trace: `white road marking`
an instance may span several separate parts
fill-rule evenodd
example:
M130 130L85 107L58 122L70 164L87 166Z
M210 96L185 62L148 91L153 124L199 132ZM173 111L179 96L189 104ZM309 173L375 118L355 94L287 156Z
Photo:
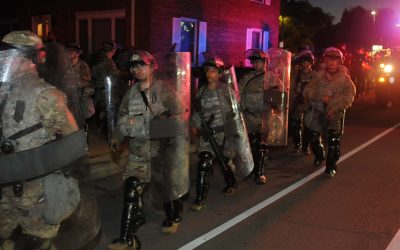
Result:
M195 248L201 245L222 233L232 227L278 200L283 197L300 187L312 180L323 173L325 169L323 165L323 167L314 172L274 195L249 209L240 214L219 226L213 229L207 233L197 238L183 246L177 250L190 250ZM338 161L339 163L347 159L370 145L394 130L399 127L400 127L400 123L399 123L388 129L364 143L342 156ZM388 250L400 249L400 229L392 240L387 249Z

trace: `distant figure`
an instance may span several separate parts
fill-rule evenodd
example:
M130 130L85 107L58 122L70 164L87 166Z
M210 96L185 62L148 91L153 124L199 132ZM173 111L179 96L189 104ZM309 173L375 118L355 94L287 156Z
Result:
M120 72L117 67L115 63L112 59L116 51L116 47L115 43L111 42L105 42L100 50L100 57L94 65L91 70L92 74L92 78L95 85L95 102L96 108L98 133L102 133L109 137L108 127L107 123L113 123L116 121L107 121L107 107L109 109L111 104L106 102L108 100L112 100L115 102L119 101L118 94L117 83ZM106 82L107 76L112 82L111 90L106 86ZM116 112L116 110L113 111L109 110L108 111L112 112ZM113 95L112 98L108 95ZM116 106L114 102L113 107Z

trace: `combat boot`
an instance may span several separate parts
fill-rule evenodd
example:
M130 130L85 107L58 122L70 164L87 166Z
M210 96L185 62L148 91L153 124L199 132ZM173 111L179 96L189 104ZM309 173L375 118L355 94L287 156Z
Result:
M113 250L128 249L126 250L141 249L141 244L136 235L136 233L140 226L144 224L145 221L143 213L142 197L143 191L143 184L135 177L130 177L125 180L124 203L123 211L122 215L121 222L120 238L115 240L113 243L108 245L108 250Z
M165 213L167 218L162 224L161 232L165 234L171 234L176 233L178 227L181 220L181 218L179 214L183 209L183 205L181 200L179 199L178 199L173 201L166 203L163 204Z
M311 141L310 142L311 148L315 156L314 165L318 167L322 165L322 163L325 159L325 154L321 139L320 133L313 131L310 132L310 137Z
M192 210L199 211L205 208L206 204L205 201L207 197L208 193L209 185L209 173L211 169L212 165L212 155L210 152L204 151L199 154L200 159L197 168L197 172L196 193L196 197L194 202L191 207Z
M261 145L257 147L258 149L252 154L256 157L254 157L254 167L253 171L254 175L254 180L255 184L260 185L264 185L266 182L266 177L264 173L265 166L268 159L268 150L265 145Z
M223 168L223 174L226 185L223 189L223 191L226 195L230 195L234 193L238 187L238 185L235 177L231 167L229 164L230 164L227 159L224 161L228 162L226 164L226 168Z
M341 135L338 131L334 130L329 130L328 133L328 151L327 155L326 164L325 174L326 174L330 177L334 177L337 171L336 168L336 164L340 157L340 147Z

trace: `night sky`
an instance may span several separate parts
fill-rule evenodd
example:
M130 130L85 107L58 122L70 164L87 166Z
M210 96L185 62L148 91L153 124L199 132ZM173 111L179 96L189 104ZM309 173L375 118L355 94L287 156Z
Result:
M341 20L342 13L346 8L349 9L356 6L362 6L363 8L372 10L373 9L388 8L392 8L396 12L397 16L400 16L400 0L308 0L312 5L318 7L323 8L324 12L331 13L335 18L333 23L337 23Z

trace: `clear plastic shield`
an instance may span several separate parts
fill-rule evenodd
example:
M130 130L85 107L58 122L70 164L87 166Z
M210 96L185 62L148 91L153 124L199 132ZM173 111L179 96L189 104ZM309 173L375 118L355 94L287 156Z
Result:
M224 83L226 83L228 87L227 90L228 104L229 110L224 116L225 136L232 139L236 153L233 158L233 162L239 171L239 174L243 177L248 176L254 168L254 163L252 155L247 131L242 112L240 109L240 96L234 67L233 66L228 69L224 71Z
M266 108L262 118L262 129L268 131L267 144L269 146L287 146L288 130L289 88L290 90L290 71L291 53L285 50L279 49L269 49L267 53L269 57L269 63L266 64L266 68L264 80L264 94L263 98Z
M104 86L105 100L107 120L107 132L108 140L110 143L114 130L115 132L117 121L117 103L119 98L118 97L116 89L117 87L117 81L114 76L107 75L104 79Z
M79 127L82 129L84 128L84 119L83 114L80 108L78 89L79 85L76 81L79 77L75 76L74 70L73 70L69 54L65 46L60 43L56 42L52 42L47 44L45 48L46 54L46 59L45 68L42 72L42 76L45 80L47 82L56 87L60 90L67 96L68 102L68 107L75 118Z
M153 201L168 202L179 198L189 191L189 130L190 102L190 80L191 72L190 53L186 52L175 52L156 56L158 64L158 71L154 76L153 85L146 95L149 96L148 104L151 108L152 116L149 123L149 131L151 150L151 192Z

